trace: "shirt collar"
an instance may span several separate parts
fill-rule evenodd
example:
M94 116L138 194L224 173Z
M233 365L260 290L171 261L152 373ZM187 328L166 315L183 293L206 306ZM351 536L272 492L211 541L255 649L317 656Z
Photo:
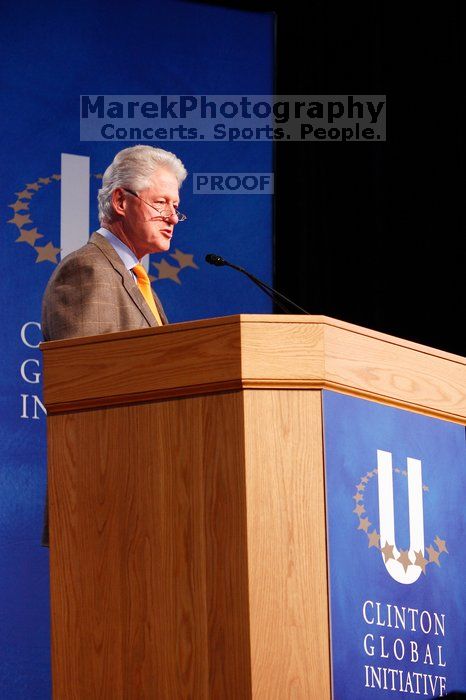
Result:
M111 244L121 259L127 270L131 270L136 265L140 262L134 252L116 236L106 228L102 227L96 231L101 235Z

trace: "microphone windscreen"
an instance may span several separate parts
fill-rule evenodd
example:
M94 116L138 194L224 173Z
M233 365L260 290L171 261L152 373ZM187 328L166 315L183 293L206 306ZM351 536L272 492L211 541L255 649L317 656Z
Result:
M226 264L226 261L221 257L215 254L210 253L205 256L205 259L207 263L218 266L222 266Z

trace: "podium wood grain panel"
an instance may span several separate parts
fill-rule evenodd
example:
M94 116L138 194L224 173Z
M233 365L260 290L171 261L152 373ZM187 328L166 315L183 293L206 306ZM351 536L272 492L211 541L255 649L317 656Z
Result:
M53 673L55 700L105 700L245 698L251 697L244 471L242 396L233 394L219 395L81 412L49 418L49 441Z
M245 391L247 489L250 616L253 697L263 700L305 700L330 698L329 640L324 478L322 443L321 392L316 391Z

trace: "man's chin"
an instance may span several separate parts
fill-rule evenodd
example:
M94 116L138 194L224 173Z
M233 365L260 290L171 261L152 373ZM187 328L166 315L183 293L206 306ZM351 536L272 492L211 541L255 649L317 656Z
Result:
M158 244L151 247L151 249L145 254L155 254L168 252L170 250L171 240L167 240L162 243L158 243Z

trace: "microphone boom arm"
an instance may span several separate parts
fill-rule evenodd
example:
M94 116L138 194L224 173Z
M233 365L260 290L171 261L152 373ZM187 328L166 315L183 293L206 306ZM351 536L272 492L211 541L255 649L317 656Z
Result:
M207 254L205 259L209 263L218 266L228 266L244 274L255 284L260 288L283 310L290 313L290 307L298 310L303 314L310 315L310 313L279 292L274 289L244 269L234 264L229 262L220 256L213 254ZM286 306L279 300L283 300L289 306Z

